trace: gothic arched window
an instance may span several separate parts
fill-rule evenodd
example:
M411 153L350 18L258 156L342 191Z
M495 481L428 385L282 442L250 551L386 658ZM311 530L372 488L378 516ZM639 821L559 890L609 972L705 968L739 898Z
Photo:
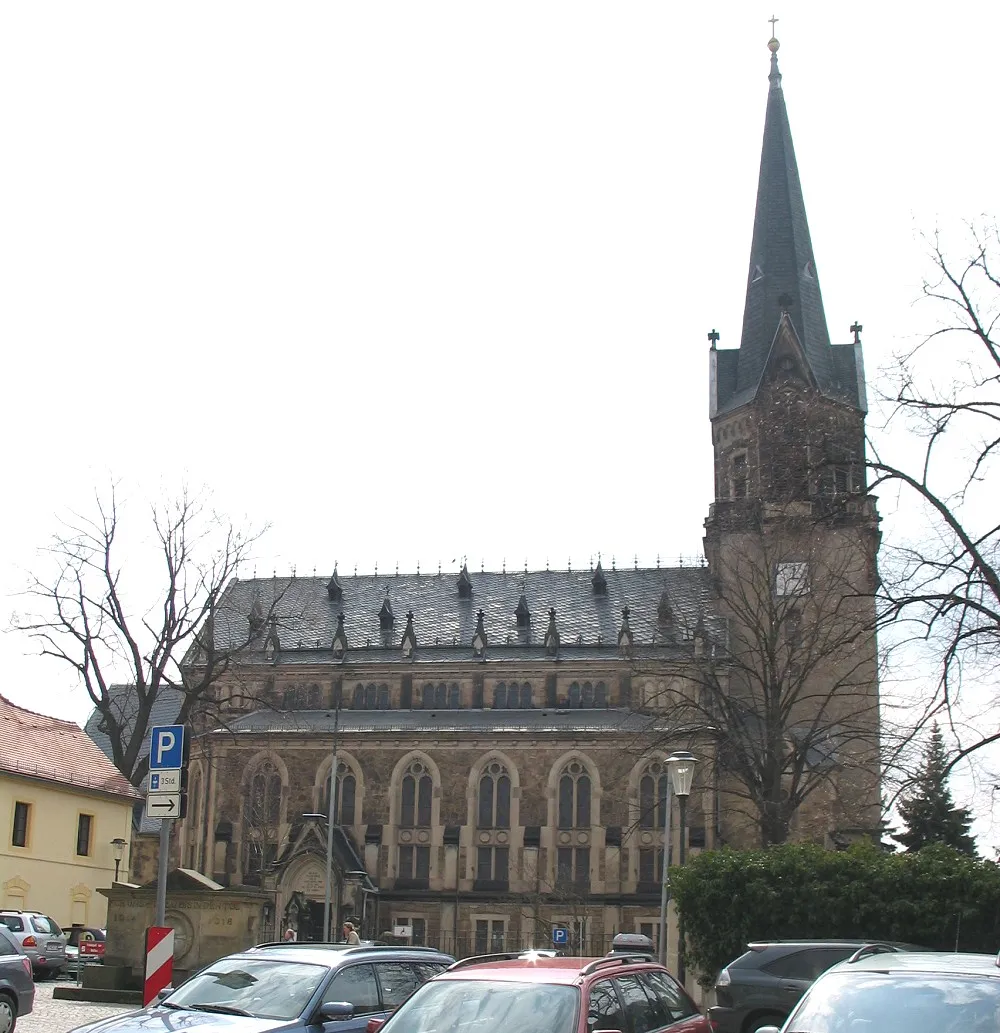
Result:
M334 823L342 825L352 825L356 823L356 807L357 781L352 769L347 764L340 762L337 766L337 797L334 815ZM320 802L320 812L325 815L329 814L330 779L328 775L325 781Z
M665 825L668 793L668 774L663 764L657 761L648 766L639 783L639 825L643 828L654 828L663 829Z
M592 683L588 681L583 684L582 691L582 698L581 703L582 707L589 709L594 707L594 689Z
M434 685L428 684L423 687L422 694L422 705L423 709L433 709L434 703Z
M572 708L579 708L581 705L581 688L579 683L575 682L570 685L569 692L569 706Z
M374 683L370 683L365 688L365 710L373 710L377 708L377 688Z
M377 709L384 710L389 709L390 702L389 693L389 687L385 684L378 685L377 700Z
M402 780L401 795L400 826L405 828L422 827L430 827L431 821L432 779L424 763L416 759L410 764Z
M460 694L459 685L453 682L449 688L448 705L449 709L459 709L460 703Z
M608 706L607 688L604 682L598 682L595 691L595 706L603 708Z
M511 780L504 765L498 761L492 761L486 767L479 781L479 795L477 828L487 828L510 829Z
M244 867L245 878L251 882L259 882L264 870L275 860L280 831L282 780L280 773L271 761L265 761L256 768L247 785L248 795L244 805L243 840L245 846Z
M565 767L559 779L558 794L558 828L589 828L591 824L591 781L583 764L574 760Z
M356 710L360 710L364 709L365 703L365 696L364 687L361 683L355 686L353 693L352 707Z
M521 687L521 694L520 705L522 709L529 709L533 707L532 688L529 683L524 683Z
M502 709L506 708L507 702L507 691L506 684L501 682L494 687L494 698L493 705L494 709Z

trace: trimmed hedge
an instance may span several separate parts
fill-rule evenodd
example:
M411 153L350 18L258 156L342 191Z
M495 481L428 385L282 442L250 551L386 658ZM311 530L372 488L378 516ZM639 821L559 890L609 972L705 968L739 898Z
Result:
M842 852L833 852L814 845L786 844L756 851L725 850L702 853L683 867L671 868L671 893L685 924L686 958L710 986L720 968L744 952L750 940L804 937L888 939L938 949L994 953L1000 949L1000 868L993 862L973 858L944 846L929 846L914 854L886 854L867 841Z

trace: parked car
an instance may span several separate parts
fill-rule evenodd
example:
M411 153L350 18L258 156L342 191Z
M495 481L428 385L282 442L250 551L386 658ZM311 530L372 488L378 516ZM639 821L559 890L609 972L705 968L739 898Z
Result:
M601 958L547 957L538 952L467 958L425 984L384 1023L377 1017L368 1022L367 1033L494 1033L593 1033L613 1030L622 1033L711 1033L711 1025L677 981L664 968L640 955L609 955Z
M18 1017L32 1012L35 990L30 959L20 946L14 936L4 925L0 924L0 1033L13 1033Z
M35 979L43 979L58 974L66 965L65 938L60 927L53 919L39 911L25 911L3 910L0 914L0 920L11 932L31 961Z
M748 944L748 950L721 970L715 984L716 1004L708 1010L718 1033L757 1033L761 1028L780 1025L815 979L830 967L850 957L860 948L875 942L870 940L814 940L759 941ZM883 944L886 950L899 951L920 949L906 944Z
M854 1033L860 1031L883 1033L995 1033L1000 1027L1000 971L996 955L918 952L868 954L839 963L818 978L788 1019L784 1028L819 1033ZM761 1028L759 1033L778 1033L777 1024Z
M336 1022L336 1033L363 1033L370 1019L384 1019L425 981L455 962L449 954L425 948L318 945L291 943L258 947L219 959L207 966L148 1008L81 1026L75 1033L145 1033L153 1027L164 1029L195 1025L194 1015L181 1020L177 1012L197 1013L198 1031L223 1030L227 1033L262 1033L280 1028L285 1033L308 1030L313 1033L324 1023Z
M83 941L97 946L97 952L88 956L85 963L103 963L103 945L106 939L105 931L101 929L75 926L65 932L66 942L65 946L66 962L64 973L74 975L78 975L80 949L79 944Z

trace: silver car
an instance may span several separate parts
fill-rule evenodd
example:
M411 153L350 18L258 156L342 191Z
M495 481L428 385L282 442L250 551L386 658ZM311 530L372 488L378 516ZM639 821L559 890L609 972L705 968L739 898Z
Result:
M0 920L12 934L31 962L35 978L43 979L57 974L66 966L65 937L59 925L51 918L40 912L4 910L0 912Z
M20 947L15 938L4 925L0 925L0 1033L13 1033L18 1016L31 1013L34 999L34 986L31 961Z

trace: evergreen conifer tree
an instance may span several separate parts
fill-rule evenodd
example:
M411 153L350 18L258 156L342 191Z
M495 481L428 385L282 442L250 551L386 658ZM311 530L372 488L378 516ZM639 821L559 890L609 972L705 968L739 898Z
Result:
M905 831L894 834L894 838L908 850L914 852L929 844L940 843L972 856L977 854L975 841L970 832L972 818L969 809L955 807L947 782L946 766L947 760L943 736L936 722L933 727L921 770L917 777L913 792L902 799L899 805L899 813L906 825Z

